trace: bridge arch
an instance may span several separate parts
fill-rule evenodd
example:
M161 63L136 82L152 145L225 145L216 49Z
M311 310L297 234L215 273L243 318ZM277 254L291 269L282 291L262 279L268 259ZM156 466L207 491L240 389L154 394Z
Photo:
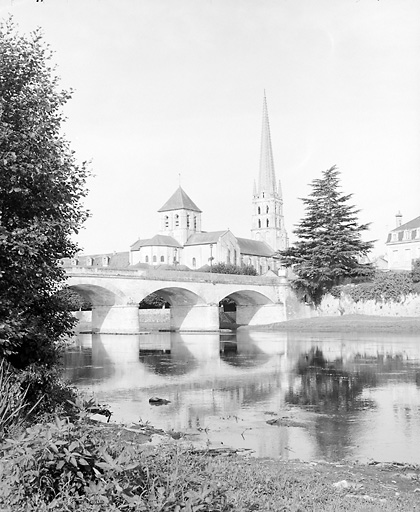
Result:
M107 286L101 286L88 283L69 283L68 288L73 290L86 299L94 306L110 306L126 304L127 302L127 297L117 288L107 283Z
M176 306L194 306L198 304L204 304L205 302L202 297L197 294L186 288L170 286L165 286L165 287L154 289L141 299L142 300L152 293L156 294L170 304L171 307Z
M272 304L274 302L268 296L262 293L257 291L244 289L233 292L220 298L220 300L225 298L229 298L233 300L237 305L242 306L249 305L260 306L268 304Z
M219 300L227 298L235 302L236 306L236 313L232 317L232 313L222 316L221 322L222 326L227 327L232 323L238 326L249 325L261 325L275 322L277 317L280 322L283 318L285 305L274 301L265 294L254 290L245 289L233 291Z

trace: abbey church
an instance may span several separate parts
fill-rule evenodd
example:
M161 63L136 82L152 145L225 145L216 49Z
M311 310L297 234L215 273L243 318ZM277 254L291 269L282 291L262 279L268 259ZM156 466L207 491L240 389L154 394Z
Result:
M237 238L229 229L207 232L202 230L202 211L180 186L158 211L160 222L159 232L150 238L138 240L132 244L128 252L122 253L80 256L71 261L71 265L123 268L141 268L207 270L217 263L222 262L240 266L253 265L259 275L269 272L278 272L280 265L276 252L288 247L288 239L284 224L282 191L280 183L276 179L266 98L264 94L261 143L260 165L258 179L254 184L252 203L251 238Z

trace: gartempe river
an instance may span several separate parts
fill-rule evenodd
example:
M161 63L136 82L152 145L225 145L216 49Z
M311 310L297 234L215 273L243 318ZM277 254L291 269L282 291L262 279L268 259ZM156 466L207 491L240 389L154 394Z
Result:
M136 335L79 335L69 347L65 355L65 376L78 388L112 410L111 422L148 423L159 429L184 433L196 444L215 448L226 447L249 449L257 456L289 459L338 461L344 459L365 462L370 460L420 463L420 336L412 334L399 335L384 333L314 333L245 331L234 333L156 333ZM151 397L159 397L170 402L159 406L148 403Z

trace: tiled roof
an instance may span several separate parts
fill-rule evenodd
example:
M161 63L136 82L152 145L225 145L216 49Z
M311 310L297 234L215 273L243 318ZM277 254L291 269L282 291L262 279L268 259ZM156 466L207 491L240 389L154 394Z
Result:
M183 209L195 211L201 213L201 211L190 198L180 186L166 203L157 211L162 212Z
M395 232L408 230L413 229L420 228L420 216L406 223L399 226L392 230L392 232Z
M238 243L240 248L241 254L248 255L268 257L272 257L274 254L274 252L270 246L266 242L253 240L244 238L237 238Z
M215 231L213 232L205 232L195 233L190 236L184 246L200 245L213 244L217 243L219 239L223 234L228 231Z
M173 237L165 235L156 235L150 239L139 240L132 245L131 248L132 251L140 250L141 247L159 246L170 247L178 247L178 248L182 247L180 243L176 241Z
M96 267L107 267L123 269L129 267L129 252L117 252L113 253L108 253L89 255L77 255L75 258L77 261L78 266L85 267L83 266ZM72 266L72 260L69 258L63 258L63 266L66 267ZM108 265L104 262L104 258L107 258Z

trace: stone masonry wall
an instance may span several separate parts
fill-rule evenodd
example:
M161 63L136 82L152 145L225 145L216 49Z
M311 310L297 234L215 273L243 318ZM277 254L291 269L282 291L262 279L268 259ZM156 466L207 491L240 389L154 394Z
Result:
M376 302L373 300L354 302L349 296L345 295L338 299L328 294L323 299L318 308L314 310L311 316L334 316L356 314L386 316L403 316L407 317L420 316L420 296L412 294L405 296L401 302Z

